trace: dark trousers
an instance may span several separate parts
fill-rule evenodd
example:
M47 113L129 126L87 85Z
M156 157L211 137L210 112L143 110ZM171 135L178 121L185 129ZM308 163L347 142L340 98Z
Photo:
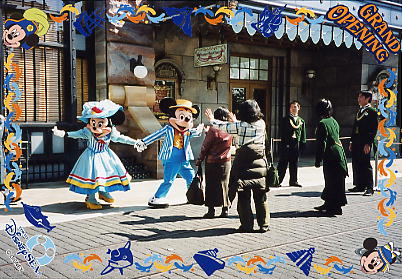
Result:
M268 227L270 223L270 213L268 204L267 195L265 190L257 189L246 189L243 191L238 191L238 203L237 208L241 224L241 227L247 230L252 230L254 225L254 219L251 207L251 192L253 192L253 197L255 205L256 215L257 222L260 228L263 227Z
M289 170L290 176L289 183L293 183L297 182L297 174L298 166L299 150L297 142L296 144L284 146L281 149L279 161L277 167L279 178L280 185L282 183L288 166L289 164Z
M347 201L345 191L345 182L346 172L338 163L334 162L326 162L324 159L323 166L323 172L324 176L325 184L321 197L325 202L327 209L338 209L347 204Z
M373 189L373 171L372 167L370 163L370 153L364 155L364 146L360 145L352 145L352 158L353 180L353 184L357 187L362 190L367 189Z

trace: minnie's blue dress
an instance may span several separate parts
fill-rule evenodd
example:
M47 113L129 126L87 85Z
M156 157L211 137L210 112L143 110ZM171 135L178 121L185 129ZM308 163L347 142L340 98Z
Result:
M110 141L133 145L136 143L136 140L120 134L114 126L111 133L101 138L96 138L89 129L85 128L77 131L67 133L69 137L74 138L87 139L87 147L77 161L66 182L70 184L70 191L82 194L94 194L99 191L107 192L120 191L126 191L130 189L129 183L131 178L119 158L109 147Z

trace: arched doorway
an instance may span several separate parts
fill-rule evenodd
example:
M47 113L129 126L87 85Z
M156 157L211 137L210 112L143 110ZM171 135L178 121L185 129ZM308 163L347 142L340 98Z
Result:
M163 120L168 118L161 113L159 108L159 104L160 100L166 97L176 98L180 98L181 94L181 86L183 82L183 74L175 64L168 59L164 59L157 62L155 66L156 76L154 88L155 90L155 103L152 109L155 115L158 119Z

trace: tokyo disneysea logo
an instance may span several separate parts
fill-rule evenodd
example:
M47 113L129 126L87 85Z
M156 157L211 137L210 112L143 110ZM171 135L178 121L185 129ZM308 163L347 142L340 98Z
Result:
M20 255L23 256L28 265L37 275L41 275L40 268L42 266L48 265L54 258L56 253L56 248L54 243L51 238L43 235L35 235L30 238L22 227L17 227L17 225L13 219L11 219L11 223L7 224L6 225L5 231L8 235L15 245L17 249L16 256ZM36 246L42 246L44 249L44 254L40 257L35 257L32 253ZM24 239L27 241L24 243Z

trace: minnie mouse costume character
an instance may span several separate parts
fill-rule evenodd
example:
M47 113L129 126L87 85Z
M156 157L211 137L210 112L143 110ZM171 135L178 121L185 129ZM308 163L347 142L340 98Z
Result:
M67 132L68 137L87 140L87 147L78 159L69 176L66 182L70 184L70 191L87 195L85 202L88 209L101 209L102 207L96 199L95 194L99 192L99 198L109 203L115 202L110 193L114 191L126 191L130 189L129 183L131 178L118 157L109 147L110 141L132 145L136 145L139 141L123 135L114 127L123 123L125 119L123 108L109 100L104 100L99 102L88 102L84 104L82 115L79 119L88 125L79 131ZM58 130L56 126L53 128L54 136L64 137L66 132L62 130Z
M149 200L148 205L154 207L168 207L169 203L166 199L169 190L178 173L185 179L188 187L191 183L195 174L193 169L190 164L189 160L195 160L191 148L189 139L193 137L198 137L201 135L204 125L200 124L198 127L193 129L193 120L199 116L200 110L197 104L193 106L191 101L180 99L175 100L171 98L165 98L160 101L159 107L161 111L169 116L169 124L155 132L142 139L142 144L138 144L138 150L144 149L143 145L147 146L162 137L166 137L165 138L160 151L158 155L158 159L162 160L164 169L164 180L152 198Z

